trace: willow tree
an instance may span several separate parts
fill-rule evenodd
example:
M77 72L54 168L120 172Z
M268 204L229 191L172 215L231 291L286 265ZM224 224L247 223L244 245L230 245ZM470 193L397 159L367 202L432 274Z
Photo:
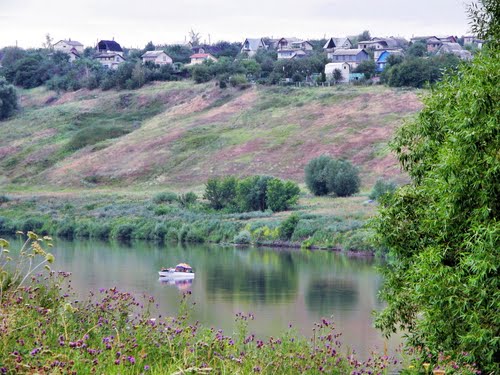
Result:
M410 176L411 182L383 201L376 225L380 242L388 248L391 260L385 270L385 283L382 295L387 302L387 308L378 316L376 324L388 334L399 328L408 332L408 344L426 348L433 357L445 352L461 360L475 362L487 373L500 373L500 278L499 274L500 258L500 57L498 25L499 9L498 1L483 0L477 7L472 6L473 28L489 41L483 52L475 56L471 63L461 65L456 73L446 76L424 100L424 108L415 120L405 124L396 135L392 145L402 167Z

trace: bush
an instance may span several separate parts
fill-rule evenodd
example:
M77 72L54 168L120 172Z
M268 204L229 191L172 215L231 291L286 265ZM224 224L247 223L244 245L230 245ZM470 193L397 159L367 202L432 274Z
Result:
M314 195L319 196L326 195L330 192L327 185L328 169L333 159L325 154L310 161L305 168L305 183L308 188Z
M0 234L12 234L16 232L15 223L9 218L0 216Z
M134 226L131 224L120 224L114 229L113 233L113 237L118 239L121 240L129 240L132 238L132 234L134 230Z
M19 229L26 233L26 232L31 231L38 233L40 233L42 228L44 224L44 221L40 219L36 218L27 218Z
M349 196L359 191L360 181L357 169L349 162L345 160L337 160L325 155L311 160L305 168L305 177L306 185L313 194L319 196L333 193L340 197Z
M189 193L179 195L178 197L178 201L180 205L180 206L185 208L190 206L196 202L198 198L196 194L193 192L187 192Z
M17 107L17 94L15 89L13 85L8 84L4 77L0 77L0 120L7 118L13 114Z
M272 211L276 212L283 211L289 209L293 205L297 203L299 197L300 189L297 184L291 181L283 181L277 178L273 178L268 182L266 194L266 199L267 205Z
M372 189L370 193L369 198L373 200L377 200L382 196L386 194L391 194L395 191L397 186L394 182L390 181L385 181L381 179L378 179Z
M172 192L160 192L153 197L153 202L157 204L164 203L171 203L176 202L178 199L178 195Z
M242 230L244 231L240 231L237 236L234 237L233 242L236 244L250 244L251 240L251 235L249 231L247 230Z
M10 198L8 196L4 195L0 195L0 205L4 203L6 203L10 201Z
M266 195L268 182L273 178L269 176L251 176L239 181L237 188L237 203L240 210L244 212L253 211L263 211L267 209Z
M210 207L218 210L225 208L231 208L236 206L236 195L238 182L236 178L232 176L229 176L224 178L212 178L208 180L206 184L204 198L208 200Z
M330 174L328 182L328 189L335 194L340 197L345 197L353 195L359 191L360 184L360 180L357 168L353 166L350 162L343 160L335 161L330 170Z
M300 219L297 214L291 214L287 219L283 221L279 227L279 235L281 239L285 240L289 240L291 239L296 228L300 220Z
M75 235L75 232L76 226L74 222L65 220L67 221L65 221L61 222L57 228L57 233L56 231L57 236L62 237L68 239L73 239Z
M238 87L245 88L249 86L247 78L242 74L237 74L230 77L229 82L233 87Z

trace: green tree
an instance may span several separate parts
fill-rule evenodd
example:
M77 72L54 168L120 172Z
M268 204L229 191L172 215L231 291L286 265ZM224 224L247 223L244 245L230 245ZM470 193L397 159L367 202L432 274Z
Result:
M288 209L292 206L297 203L300 193L300 189L297 184L291 181L283 181L277 178L274 178L267 182L266 201L267 205L272 211L276 212L283 211Z
M366 79L369 79L375 75L377 66L376 63L372 60L365 60L360 63L354 70L355 73L363 73Z
M14 112L17 107L17 94L15 89L12 85L8 84L4 77L0 77L0 121L10 116Z
M417 41L414 43L407 49L406 54L409 56L418 57L422 57L426 55L427 55L427 46L425 42L423 41Z
M244 212L251 211L263 211L267 209L266 195L268 182L273 178L269 176L251 176L239 181L237 188L237 200L239 209Z
M333 73L333 77L332 77L335 83L337 83L341 81L342 79L342 71L339 69L334 69Z
M313 194L319 196L333 193L339 196L349 196L359 191L360 181L357 169L349 162L345 160L337 160L325 155L323 155L310 161L305 168L305 181L308 188Z
M330 156L323 155L311 160L306 166L305 169L305 181L306 185L311 192L317 196L327 195L329 192L327 184L328 178L328 169L332 159Z
M448 353L465 361L477 362L485 373L500 373L500 278L498 274L500 253L500 52L497 44L492 43L469 64L461 65L457 73L445 77L424 101L424 107L417 119L408 123L400 129L392 145L401 165L411 178L411 183L399 189L382 201L376 227L380 243L388 249L392 261L385 269L385 284L382 294L388 305L378 317L376 325L389 334L399 328L409 332L409 345L427 348L435 359L439 352ZM496 4L496 25L498 25L498 1L482 1L487 4ZM498 27L496 33L488 35L499 41ZM471 354L466 357L462 356L463 351Z
M236 206L237 187L238 183L237 179L233 176L229 176L224 178L212 178L207 181L205 189L204 198L208 200L211 207L217 210L225 208L231 208Z
M360 181L358 170L349 161L343 160L333 160L330 165L328 174L327 187L330 193L334 193L336 196L343 197L351 196L359 191Z
M142 53L149 51L154 51L156 47L155 46L152 41L149 41L145 46L143 50L142 49Z

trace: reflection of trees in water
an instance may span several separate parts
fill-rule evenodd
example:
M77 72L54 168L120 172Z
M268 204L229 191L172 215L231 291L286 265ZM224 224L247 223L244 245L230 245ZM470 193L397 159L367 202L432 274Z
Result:
M337 310L350 310L357 306L359 294L357 284L349 280L335 279L330 280L313 280L308 287L306 294L306 303L309 310L313 311L325 316L331 315L334 309Z
M217 296L227 300L244 300L252 302L269 303L291 300L296 297L298 286L298 277L295 266L290 254L272 254L280 259L269 259L270 253L251 250L247 250L252 252L251 256L234 259L231 265L210 263L206 265L206 291L209 296Z

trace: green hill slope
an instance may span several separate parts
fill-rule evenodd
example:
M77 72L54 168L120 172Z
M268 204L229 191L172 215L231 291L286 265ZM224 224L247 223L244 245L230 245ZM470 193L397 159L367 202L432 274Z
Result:
M21 92L21 111L13 118L0 124L0 185L19 184L33 186L91 187L96 186L170 185L180 187L200 186L211 176L233 174L238 175L267 174L303 182L303 167L310 159L323 154L347 158L359 167L364 185L369 186L379 177L399 177L399 168L385 146L403 119L419 110L421 104L415 92L394 90L382 87L294 88L258 87L245 90L220 89L212 84L196 85L190 82L159 83L134 91L80 91L59 95L41 88Z

